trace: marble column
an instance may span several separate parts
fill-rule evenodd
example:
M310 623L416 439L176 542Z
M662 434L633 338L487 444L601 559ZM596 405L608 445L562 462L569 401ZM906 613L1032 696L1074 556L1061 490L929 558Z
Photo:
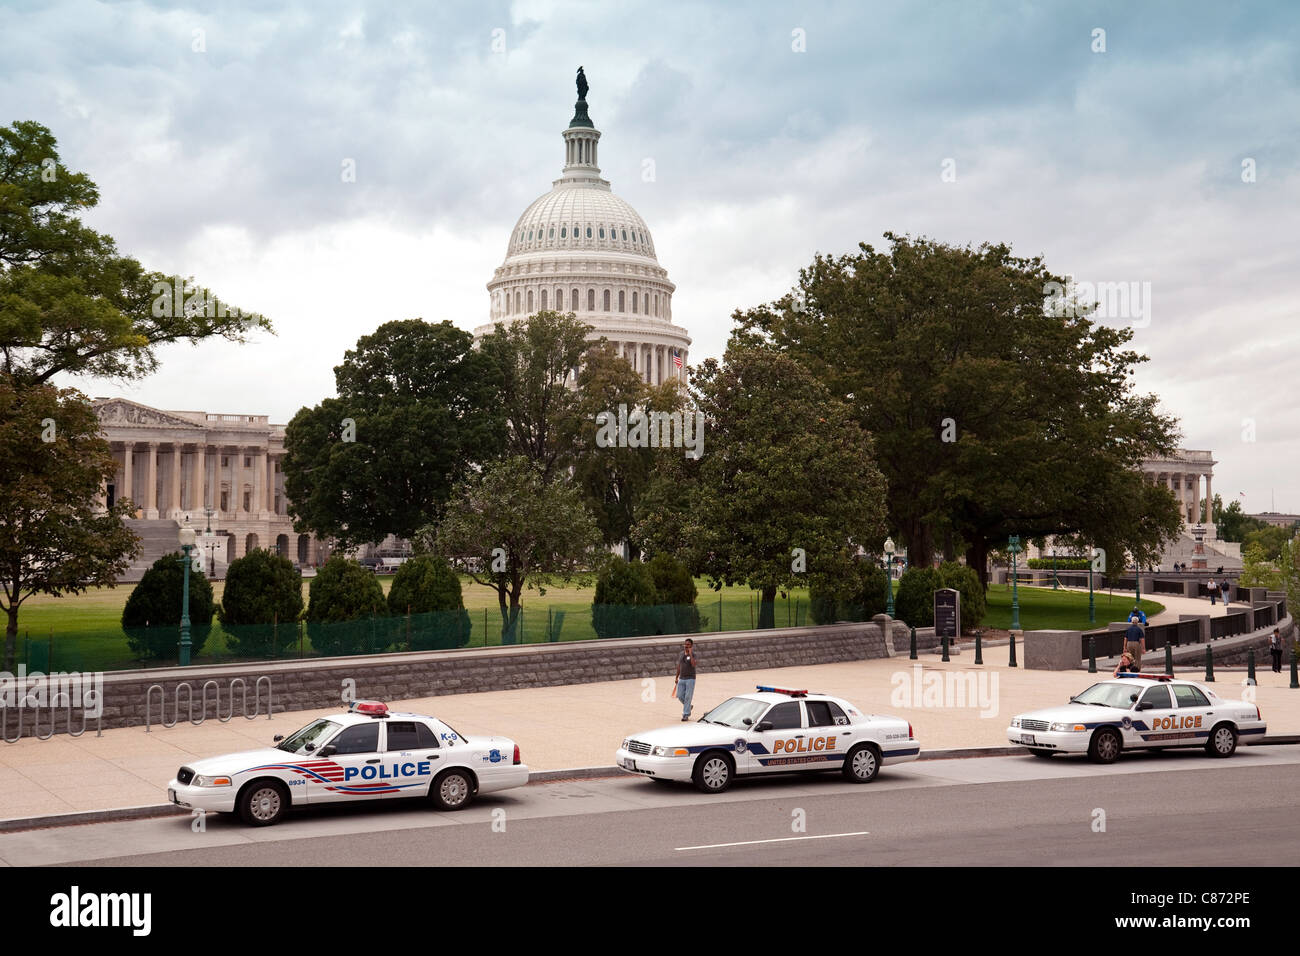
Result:
M264 450L264 471L266 478L264 500L264 510L269 513L274 514L275 510L275 459L270 455L269 450Z
M201 443L196 446L192 461L192 470L190 486L190 509L201 512L207 508L206 489L206 446Z
M157 469L158 461L158 442L147 442L148 450L147 479L145 491L145 519L155 519L159 518L157 489L158 473Z
M1205 473L1206 492L1205 521L1207 525L1213 523L1213 514L1212 505L1213 501L1212 486L1212 473Z
M182 445L178 442L173 442L171 448L171 490L168 505L170 512L182 522L184 518L181 494L182 486Z
M124 464L123 487L119 489L118 496L131 499L133 507L138 507L138 503L135 498L133 485L134 479L133 467L134 447L134 442L126 441L124 445Z

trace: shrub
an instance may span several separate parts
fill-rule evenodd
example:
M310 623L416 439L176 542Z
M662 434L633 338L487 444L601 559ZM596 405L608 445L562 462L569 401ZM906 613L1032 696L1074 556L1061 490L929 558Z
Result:
M810 589L810 615L815 624L826 624L841 621L868 621L875 615L885 613L888 605L888 578L885 570L870 561L855 561L853 576L840 580L833 588L814 584Z
M692 575L684 563L665 553L661 553L654 556L647 565L655 590L656 602L663 610L660 620L660 628L656 633L698 633L701 628L700 614L696 605L698 591Z
M985 591L974 568L956 562L944 562L939 569L943 587L954 589L960 593L960 609L963 628L978 626L985 616L987 608Z
M387 600L388 612L395 616L407 614L422 615L421 621L413 622L409 637L411 650L439 649L464 646L469 641L471 630L470 616L464 608L461 581L445 559L429 555L421 555L405 561L394 576Z
M372 623L347 623L386 614L387 608L381 585L375 575L355 560L334 554L310 581L307 614L307 631L314 649L328 656L381 651L392 643L392 630L389 626L377 627Z
M1055 565L1057 571L1072 570L1088 570L1092 562L1088 557L1074 557L1058 556L1054 562L1051 557L1043 558L1030 558L1026 563L1030 569L1041 570L1052 570Z
M927 567L911 567L903 574L898 583L895 605L897 618L914 627L928 627L934 624L933 605L933 592L944 586L939 570Z
M657 602L655 583L647 566L638 561L628 562L615 556L604 567L598 576L592 608L592 626L600 638L634 636L656 633L652 613L645 611L634 611L630 609L653 607Z
M266 656L276 653L279 647L294 640L296 623L303 610L301 574L288 559L267 550L255 550L232 562L228 567L219 616L227 635L227 646L236 654L246 656Z
M178 660L179 630L182 611L182 590L184 586L184 572L180 552L174 552L155 561L132 590L123 610L121 621L130 650L142 659ZM211 630L211 623L215 608L212 585L202 573L191 570L189 576L189 614L191 625L192 656L200 654Z

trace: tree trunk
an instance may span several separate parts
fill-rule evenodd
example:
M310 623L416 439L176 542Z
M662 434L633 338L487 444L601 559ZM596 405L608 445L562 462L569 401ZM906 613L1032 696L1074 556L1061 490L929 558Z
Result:
M758 619L758 629L769 629L775 627L775 602L777 590L776 586L762 588L761 595L761 601Z
M5 638L3 670L12 675L15 671L16 641L19 607L15 602L7 610L7 622Z
M512 643L511 636L513 632L513 624L511 610L507 602L507 586L503 584L497 587L499 608L502 621L501 644Z
M944 533L944 547L943 545L944 559L947 562L952 562L956 560L955 546L953 533L951 529L946 529Z
M968 547L966 554L966 564L976 570L982 587L987 591L989 580L987 565L988 548L986 539L981 535L977 535L973 541Z

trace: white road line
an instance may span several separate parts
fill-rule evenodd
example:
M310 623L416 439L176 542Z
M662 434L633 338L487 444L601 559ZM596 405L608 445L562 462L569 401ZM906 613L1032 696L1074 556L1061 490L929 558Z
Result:
M720 848L749 845L806 840L834 838L868 835L869 831L857 831L855 832L770 839L684 847L676 847L675 851L681 851Z

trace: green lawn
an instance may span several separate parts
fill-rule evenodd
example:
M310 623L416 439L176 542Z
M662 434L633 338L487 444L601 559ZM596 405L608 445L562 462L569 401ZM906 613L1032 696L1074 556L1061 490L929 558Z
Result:
M121 611L131 589L130 585L61 598L37 596L26 602L21 613L17 658L31 670L92 671L138 667L119 624ZM591 621L592 585L548 588L544 596L530 590L523 597L522 640L526 643L546 642L549 628L563 614L557 637L562 642L595 639ZM1089 629L1087 594L1021 587L1019 591L1022 628ZM744 630L757 626L758 594L740 586L713 591L704 579L697 579L698 605L706 632ZM500 645L502 624L495 591L465 579L463 597L472 622L470 646ZM775 614L777 626L808 624L808 590L800 589L778 598ZM1096 627L1126 618L1133 605L1129 592L1096 593ZM1010 588L993 586L988 593L988 613L981 627L1009 629L1011 618ZM215 622L197 663L212 663L233 659L222 628ZM311 655L310 642L291 624L277 629L277 645L284 656ZM1160 604L1143 600L1143 608L1149 615L1164 610ZM224 582L213 582L216 600L221 598ZM392 577L379 578L386 593Z
M1053 629L1085 631L1104 628L1108 622L1126 620L1134 605L1132 591L1095 591L1095 624L1090 624L1088 617L1088 594L1048 588L1030 588L1019 585L1020 625L1024 630ZM990 585L987 594L988 610L981 627L1006 630L1010 628L1012 611L1012 591L1010 586ZM1140 606L1149 617L1164 610L1164 605L1143 598Z

